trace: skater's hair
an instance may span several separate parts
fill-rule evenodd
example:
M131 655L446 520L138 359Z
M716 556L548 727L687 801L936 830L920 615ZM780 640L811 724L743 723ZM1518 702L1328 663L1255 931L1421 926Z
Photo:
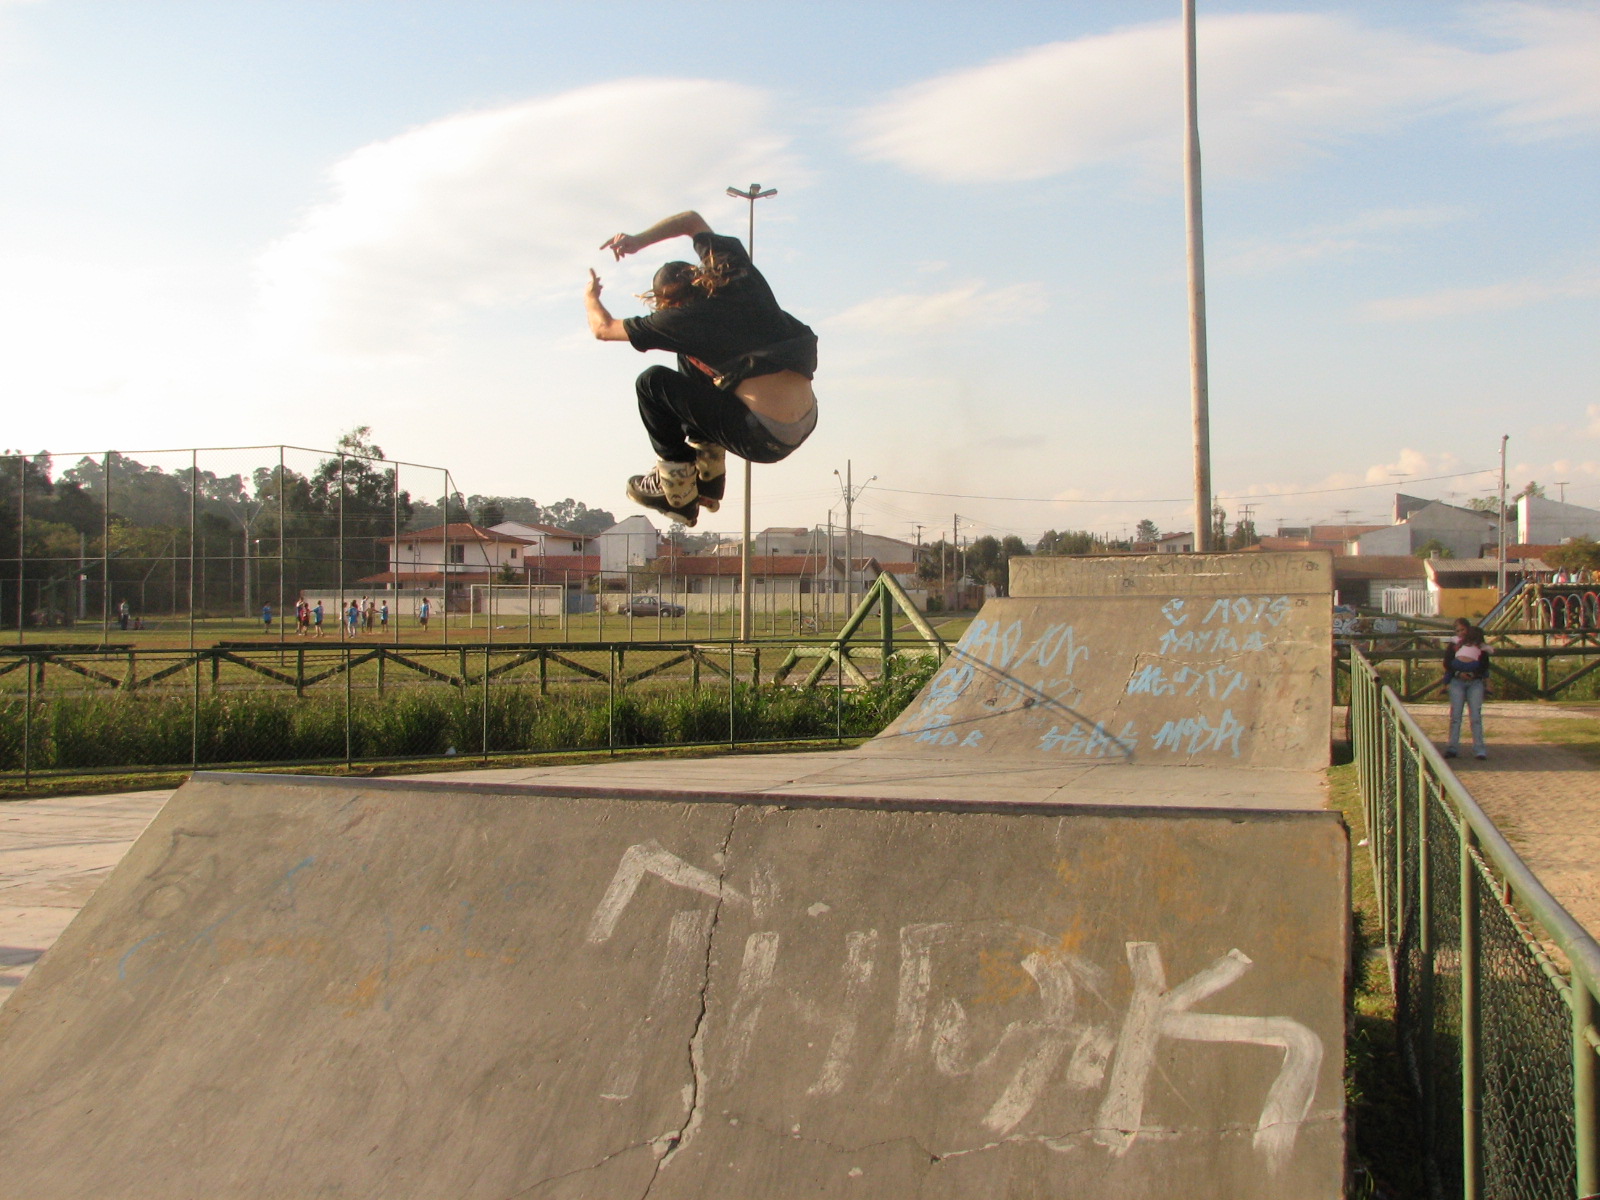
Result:
M653 277L651 290L640 297L654 310L681 306L696 298L712 296L735 277L735 272L713 255L704 265L697 265L681 261L674 261L664 264Z
M1464 645L1484 645L1486 638L1484 630L1480 627L1473 625L1469 625L1462 638Z

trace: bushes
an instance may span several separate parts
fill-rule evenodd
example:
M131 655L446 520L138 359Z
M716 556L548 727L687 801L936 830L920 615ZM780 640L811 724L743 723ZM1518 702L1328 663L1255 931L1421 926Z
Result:
M354 696L349 715L349 752L354 759L416 758L482 752L486 735L491 752L534 752L726 742L729 738L730 698L726 686L695 691L678 685L640 686L616 696L567 692L542 697L532 690L506 685L491 691L486 715L482 690L426 687L396 688L381 698L369 692ZM35 701L28 759L33 770L176 766L200 764L342 761L347 751L344 695L295 696L255 689L198 697L168 693L89 693ZM734 687L732 698L733 732L738 742L872 736L893 719L933 673L932 657L899 668L869 687L851 690ZM14 697L0 701L0 771L22 769L24 700Z

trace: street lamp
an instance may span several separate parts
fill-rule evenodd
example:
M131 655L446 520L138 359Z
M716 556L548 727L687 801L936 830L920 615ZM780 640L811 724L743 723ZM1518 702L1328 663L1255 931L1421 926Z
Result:
M741 571L740 641L750 641L752 618L752 594L750 560L750 547L752 536L752 464L747 458L744 464L743 532L740 557ZM777 195L777 188L762 189L759 183L752 183L747 191L728 186L725 193L731 197L745 199L749 206L747 251L753 263L754 204L757 200Z

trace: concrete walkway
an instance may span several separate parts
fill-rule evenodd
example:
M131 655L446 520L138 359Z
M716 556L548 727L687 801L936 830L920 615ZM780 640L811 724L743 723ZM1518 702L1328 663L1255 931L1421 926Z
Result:
M1539 741L1535 729L1549 720L1600 719L1600 706L1579 708L1504 701L1485 705L1485 735L1489 758L1480 762L1471 757L1469 732L1463 727L1463 755L1452 763L1459 779L1551 894L1592 934L1600 938L1600 769L1571 748ZM1442 748L1447 734L1448 706L1417 704L1409 708L1419 725Z
M8 997L85 903L173 792L169 790L77 797L57 797L0 804L0 1004Z

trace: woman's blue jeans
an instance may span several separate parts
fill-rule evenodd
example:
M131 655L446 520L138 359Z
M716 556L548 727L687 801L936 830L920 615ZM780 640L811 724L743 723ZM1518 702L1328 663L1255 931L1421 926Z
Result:
M1463 707L1467 708L1470 715L1470 726L1475 754L1486 753L1482 720L1482 707L1485 691L1485 681L1481 679L1466 679L1452 677L1448 684L1450 703L1449 735L1447 745L1449 750L1456 751L1459 747Z

